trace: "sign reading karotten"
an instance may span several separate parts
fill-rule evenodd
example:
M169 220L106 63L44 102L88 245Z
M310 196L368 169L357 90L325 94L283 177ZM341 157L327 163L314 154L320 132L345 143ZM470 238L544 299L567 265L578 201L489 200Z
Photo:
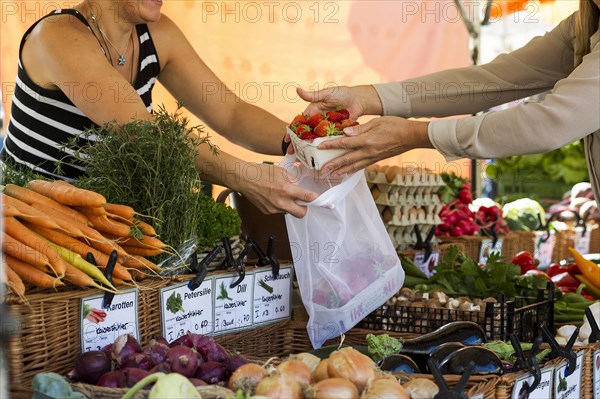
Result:
M104 309L102 308L103 294L93 296L81 299L81 347L83 352L95 350L100 350L105 346L113 343L118 336L128 334L139 340L140 339L138 323L138 290L135 288L122 291L122 293L115 295L110 306Z
M289 266L281 266L278 276L275 279L270 268L254 272L254 306L253 323L257 324L286 318L290 317L291 299L292 269L290 264Z
M197 289L193 290L188 289L188 282L170 286L160 289L161 317L161 323L162 333L169 343L175 340L188 332L200 334L208 334L214 332L213 315L214 304L213 299L213 279L205 279Z

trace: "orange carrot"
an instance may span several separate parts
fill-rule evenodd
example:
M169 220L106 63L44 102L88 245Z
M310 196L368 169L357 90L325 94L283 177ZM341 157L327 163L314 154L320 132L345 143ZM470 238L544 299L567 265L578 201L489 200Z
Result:
M3 193L0 193L1 200L5 206L10 206L15 208L20 214L19 219L26 220L32 223L38 224L48 228L60 229L60 226L53 220L44 213L28 204L17 199L7 195Z
M134 225L138 227L142 230L143 234L150 236L156 236L157 234L153 226L145 222L138 219L134 219Z
M137 269L148 269L157 271L162 270L159 266L145 258L141 256L135 255L130 256L121 258L121 262L123 266Z
M13 237L19 237L19 241L23 242L43 254L48 258L51 267L58 278L63 277L65 270L65 265L60 256L48 243L35 233L16 219L13 217L4 217L3 220L5 231L8 234Z
M106 233L113 236L122 237L126 237L130 236L131 231L131 227L124 223L111 219L104 215L103 216L93 215L88 214L87 216L91 223L94 228L102 233Z
M166 252L165 250L156 248L156 249L143 248L143 247L128 245L122 245L121 247L124 249L127 254L132 255L137 255L145 257L149 257L158 255Z
M104 209L109 213L117 216L123 219L130 220L134 218L136 214L135 210L131 207L126 205L116 204L108 202L104 204Z
M64 284L59 278L53 277L26 263L16 258L6 254L6 261L9 267L24 281L41 288L54 288L58 286L63 286Z
M104 207L88 207L80 206L82 207L77 206L73 206L73 210L74 209L83 214L87 216L88 215L108 215L108 213L105 209Z
M15 217L21 214L18 210L18 209L8 204L3 204L2 209L2 215L5 217Z
M102 207L106 202L105 197L98 193L93 191L79 188L63 181L59 183L40 180L33 180L27 183L27 188L52 199L62 204L70 206L79 206Z
M5 254L8 254L41 270L45 270L47 266L50 267L50 262L47 256L21 242L3 231L2 232L2 248Z
M101 270L104 270L109 260L109 255L106 254L70 236L59 231L44 228L32 225L28 225L28 227L48 240L81 256L86 259L88 253L91 253L94 257ZM113 277L119 278L123 280L131 280L132 276L123 265L118 262L116 263L113 273Z
M69 217L86 224L88 223L87 219L85 216L71 208L43 195L29 189L12 184L7 184L4 189L4 192L11 197L16 198L30 205L37 204L43 204L46 208L50 208L64 215L63 217Z
M24 284L22 280L17 273L16 273L7 265L5 265L5 269L7 277L7 283L10 288L15 294L21 298L23 298L25 294L26 289Z
M159 238L144 235L140 238L130 237L125 238L119 243L122 245L126 245L135 246L148 249L166 249L168 246L158 239Z

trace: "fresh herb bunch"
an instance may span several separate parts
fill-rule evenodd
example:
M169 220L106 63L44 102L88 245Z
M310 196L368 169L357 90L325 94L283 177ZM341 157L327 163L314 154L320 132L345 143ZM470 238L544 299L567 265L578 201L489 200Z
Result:
M210 141L209 135L205 133L202 126L189 126L189 120L180 114L180 105L175 113L169 114L162 105L155 114L154 121L137 120L124 124L113 122L86 130L84 136L95 136L97 140L80 148L75 141L68 144L76 150L74 155L86 168L87 176L77 182L78 186L93 190L105 196L108 201L133 207L138 213L149 216L148 222L152 224L163 242L178 249L191 239L197 239L200 249L212 247L217 240L241 234L241 222L235 210L214 200L202 192L202 185L195 163L198 146L208 145L216 156L218 149Z
M46 177L27 167L19 165L12 160L12 158L8 158L1 163L0 171L1 181L1 185L14 184L23 187L31 180L51 180Z

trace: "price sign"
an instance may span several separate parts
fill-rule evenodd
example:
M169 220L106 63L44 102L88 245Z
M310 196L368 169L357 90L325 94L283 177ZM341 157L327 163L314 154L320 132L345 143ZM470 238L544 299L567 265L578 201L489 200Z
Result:
M588 226L584 234L583 232L583 228L579 227L575 228L574 245L574 249L580 253L586 255L584 254L589 254L590 249L591 233L592 229Z
M541 231L535 232L535 244L534 259L538 259L540 263L539 266L543 267L548 266L552 263L552 256L554 247L555 239L555 231L550 231L549 233Z
M600 399L600 349L596 349L598 350L594 351L592 360L593 362L593 399Z
M539 383L529 396L524 396L524 394L534 381L534 376L529 373L524 374L516 379L512 392L511 399L518 399L524 397L539 399L552 399L554 368L550 367L541 369L541 378Z
M203 334L207 334L212 333L214 329L213 320L213 279L205 279L198 289L192 291L188 288L187 283L178 284L160 289L159 294L161 308L161 321L162 333L169 343L175 340L188 332Z
M485 394L481 393L470 397L470 399L484 399L484 395Z
M486 264L488 259L492 252L501 253L502 251L503 239L498 238L495 246L491 244L493 244L493 239L484 239L481 244L479 259L479 264Z
M119 294L115 295L113 299L110 307L102 310L103 294L101 294L81 299L81 347L83 352L95 350L100 350L105 346L112 343L121 335L127 334L131 335L139 341L138 314L138 291L136 288L123 291Z
M254 273L247 273L243 281L233 289L229 286L238 279L238 275L215 278L215 286L214 293L215 297L214 316L214 332L223 332L251 326L252 324L253 297Z
M263 271L254 271L254 306L253 323L257 324L290 317L291 299L292 271L291 266L282 266L276 279L274 279L270 268Z
M581 399L581 392L582 368L585 351L583 350L577 352L577 357L575 370L568 377L567 375L568 362L563 362L556 367L554 381L554 399Z
M433 269L439 262L440 256L440 252L436 250L432 252L428 259L425 259L425 252L423 251L416 253L413 260L416 266L423 271L425 275L429 277L433 275Z

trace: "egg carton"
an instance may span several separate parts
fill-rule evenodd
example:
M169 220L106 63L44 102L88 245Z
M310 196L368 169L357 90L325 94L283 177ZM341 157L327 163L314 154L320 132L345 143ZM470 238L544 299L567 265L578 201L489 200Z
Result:
M403 226L399 227L395 226L388 226L387 230L392 242L397 250L404 250L413 248L418 242L416 234L414 231L414 226ZM429 231L432 227L435 228L433 225L419 225L421 231ZM439 240L434 236L431 241L431 245L439 245Z
M413 204L404 204L391 206L377 205L383 221L387 224L397 226L431 225L440 225L442 222L439 216L440 205L420 206Z

